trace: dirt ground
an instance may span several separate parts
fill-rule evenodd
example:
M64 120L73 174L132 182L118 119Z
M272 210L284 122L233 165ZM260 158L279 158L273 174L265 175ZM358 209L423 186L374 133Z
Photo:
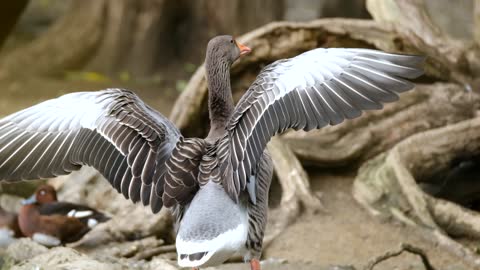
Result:
M450 270L471 269L457 258L440 247L436 246L418 231L405 226L388 221L379 221L371 216L355 202L351 194L351 190L354 173L337 170L333 172L324 172L318 169L309 169L313 188L322 193L322 200L329 212L302 216L266 248L264 255L266 261L263 263L264 269L290 270L299 269L311 270L316 269L326 269L331 265L353 265L360 270L371 258L398 247L400 243L409 243L424 249L437 269ZM105 83L63 82L65 81L28 79L20 81L0 82L0 117L4 115L34 104L42 100L60 95L68 92L59 89L70 89L70 91L79 91L100 89L116 85L133 89L154 108L167 115L171 108L178 92L171 90L161 89L161 85L137 85ZM380 265L375 269L424 269L419 258L412 255L403 255L395 259L392 259ZM246 264L228 264L214 269L232 270L249 269ZM279 188L273 186L273 201L279 198Z
M309 262L322 265L354 265L359 269L368 262L371 258L398 247L400 243L408 243L423 248L427 253L433 264L439 269L447 269L451 270L470 269L469 267L440 247L436 246L418 231L407 226L389 221L381 221L372 217L356 202L351 194L351 189L354 174L344 174L340 172L330 173L317 172L309 171L312 183L314 189L322 192L322 199L329 213L303 216L272 243L265 253L266 257L281 258L292 262L296 261ZM395 259L392 259L378 266L377 269L423 269L420 259L412 255L403 255Z

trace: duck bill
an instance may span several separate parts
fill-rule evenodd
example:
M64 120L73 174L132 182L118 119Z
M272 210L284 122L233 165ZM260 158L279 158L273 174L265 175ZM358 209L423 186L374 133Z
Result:
M23 205L27 205L34 204L37 202L35 194L34 194L28 198L25 199L21 201L22 206Z
M240 52L240 56L246 55L247 54L251 52L251 49L248 47L238 42L236 42L238 49L239 47Z

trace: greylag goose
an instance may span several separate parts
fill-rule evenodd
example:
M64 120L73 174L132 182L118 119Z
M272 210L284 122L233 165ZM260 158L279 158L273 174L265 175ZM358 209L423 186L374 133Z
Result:
M85 165L94 167L107 179L116 190L134 202L141 202L157 212L164 206L170 208L176 217L177 230L176 243L179 266L197 268L221 264L234 255L240 255L251 264L251 269L258 270L267 216L269 187L272 177L272 162L265 148L271 137L288 129L309 130L339 124L344 120L360 116L364 110L381 109L382 103L397 101L399 93L412 89L415 85L403 78L416 78L422 74L423 56L392 54L370 49L318 48L289 59L279 60L265 67L235 107L230 86L230 67L239 57L251 51L230 36L218 36L209 41L206 54L206 74L209 91L210 132L206 138L184 138L172 122L139 99L133 92L122 89L108 89L100 91L71 93L39 104L0 119L0 179L10 181L53 177L70 173Z

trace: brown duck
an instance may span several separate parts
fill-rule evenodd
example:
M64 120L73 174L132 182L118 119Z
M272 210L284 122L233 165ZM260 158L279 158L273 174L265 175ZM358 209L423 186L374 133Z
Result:
M41 185L31 197L24 201L19 213L19 226L21 231L25 236L30 237L37 242L47 246L55 246L78 241L98 223L107 221L109 218L103 214L92 208L82 205L75 204L67 202L58 202L55 189L49 185Z

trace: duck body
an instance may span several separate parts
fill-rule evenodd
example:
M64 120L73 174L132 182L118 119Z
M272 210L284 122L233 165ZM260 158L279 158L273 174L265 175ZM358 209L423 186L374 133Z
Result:
M79 240L95 226L99 223L107 221L108 217L92 208L82 205L65 202L60 202L56 200L56 193L52 186L44 185L39 187L33 196L24 203L20 210L18 219L20 229L25 236L30 237L37 242L46 246L57 246L63 244L74 242Z
M30 237L35 241L46 246L56 246L67 243L74 242L79 239L91 229L86 224L82 223L79 219L58 214L44 215L40 214L40 205L31 204L23 206L19 213L20 217L19 222L21 229L25 236Z
M171 121L147 105L131 91L123 89L108 89L100 91L72 93L47 101L0 119L0 180L36 179L67 174L86 165L96 168L124 198L150 206L154 214L166 207L172 210L176 218L178 264L182 266L195 268L218 265L235 255L243 256L251 265L251 270L260 270L259 262L268 212L268 194L272 177L273 167L266 146L271 137L290 129L307 131L341 123L345 120L359 117L363 111L381 109L384 103L397 101L400 93L415 88L408 80L421 76L423 57L388 53L367 49L341 48L318 48L289 59L282 59L266 66L236 105L233 101L230 80L230 68L239 57L250 52L250 48L238 43L232 36L217 36L208 43L205 64L207 82L210 129L206 138L185 138ZM87 226L78 218L74 221L68 215L42 215L38 204L24 209L35 226L24 231L33 236L37 229L46 224L65 224L80 231ZM61 242L65 240L51 229L62 225L50 225L39 233L52 235Z

